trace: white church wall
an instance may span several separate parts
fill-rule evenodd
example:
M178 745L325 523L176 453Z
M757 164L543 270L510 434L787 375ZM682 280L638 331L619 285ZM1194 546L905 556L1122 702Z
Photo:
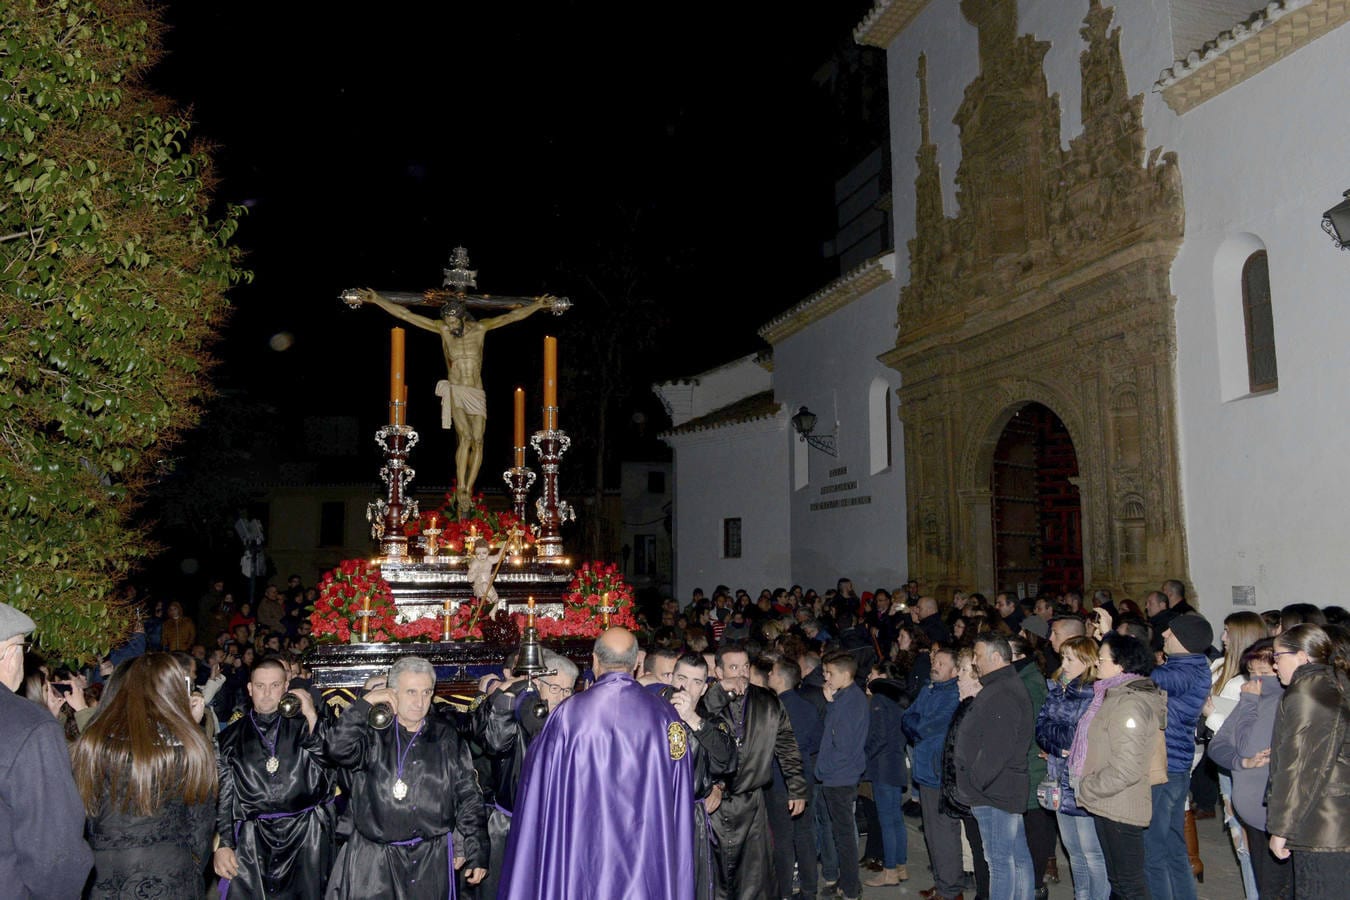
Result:
M907 577L907 552L903 441L894 392L899 386L899 374L878 361L876 356L894 346L897 287L893 280L778 342L774 349L774 391L788 417L804 405L817 415L816 434L829 437L838 421L837 459L793 437L794 464L806 469L804 484L799 476L790 497L792 549L791 582L824 591L842 576L851 577L860 592L878 587L897 588Z
M789 580L791 535L789 512L789 427L785 411L775 417L666 438L674 450L674 493L675 591L680 602L687 602L693 589L700 586L709 596L718 583L756 593L763 587L781 586ZM726 558L723 552L723 521L733 518L741 519L741 558Z
M1345 399L1350 378L1350 254L1336 251L1318 228L1321 212L1338 202L1350 182L1343 149L1350 139L1350 119L1339 113L1350 27L1341 27L1282 59L1266 70L1178 117L1152 87L1161 70L1172 64L1171 4L1165 0L1115 1L1113 8L1131 93L1143 93L1147 146L1178 152L1186 210L1185 239L1171 272L1176 304L1178 412L1189 571L1202 610L1217 623L1232 609L1232 587L1255 586L1258 609L1333 596L1350 580L1350 563L1342 549L1350 487L1342 460L1350 429ZM907 242L913 237L919 88L915 74L919 52L927 52L931 138L938 146L946 214L955 214L959 134L952 120L978 67L977 33L954 3L930 3L888 47L897 281L908 278ZM1088 0L1021 0L1018 31L1052 42L1045 63L1048 90L1060 95L1062 144L1081 131L1080 25ZM1245 335L1236 267L1259 245L1269 253L1279 379L1277 392L1252 396L1247 393Z
M1234 609L1233 586L1254 586L1258 611L1297 601L1332 603L1350 581L1350 560L1344 552L1345 510L1350 507L1350 481L1345 476L1344 447L1350 444L1347 392L1350 374L1350 253L1338 252L1319 228L1321 213L1337 203L1350 184L1344 149L1350 141L1350 119L1340 113L1346 54L1350 52L1350 27L1343 26L1293 53L1265 71L1174 119L1185 194L1186 237L1171 274L1176 297L1182 464L1190 569L1204 611L1217 621ZM1263 246L1268 253L1279 381L1277 391L1249 394L1240 280L1241 266L1250 252Z

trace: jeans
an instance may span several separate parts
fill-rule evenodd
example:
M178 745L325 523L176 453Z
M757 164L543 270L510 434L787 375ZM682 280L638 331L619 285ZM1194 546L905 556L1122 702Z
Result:
M861 894L858 845L855 815L855 803L858 791L857 784L843 786L822 786L821 790L826 808L831 830L838 856L839 872L838 887L846 898L858 898Z
M1034 893L1033 865L1026 839L1024 820L1021 813L1010 813L991 806L973 806L972 812L978 824L984 847L984 855L990 870L990 897L1004 900L1032 900Z
M1218 769L1218 778L1220 798L1220 810L1224 817L1225 825L1229 831L1242 876L1245 897L1249 900L1255 900L1259 897L1252 857L1252 851L1243 831L1243 827L1233 810L1231 801L1232 789L1231 775L1225 770Z
M1153 900L1196 900L1196 884L1187 853L1184 831L1185 806L1190 780L1190 771L1169 772L1167 783L1152 786L1152 818L1143 836L1148 887Z
M902 809L904 798L904 790L903 786L874 783L872 787L881 833L883 852L882 860L884 867L890 869L907 863L907 836Z
M1093 820L1105 860L1114 900L1150 900L1149 886L1144 874L1145 856L1143 836L1144 828L1095 816Z
M1111 892L1105 857L1097 833L1093 817L1069 815L1056 813L1059 832L1069 857L1072 873L1075 900L1109 900Z
M823 793L823 786L817 783L813 788L813 796L809 806L814 817L815 831L820 863L820 876L823 881L833 884L839 880L839 861L831 829Z

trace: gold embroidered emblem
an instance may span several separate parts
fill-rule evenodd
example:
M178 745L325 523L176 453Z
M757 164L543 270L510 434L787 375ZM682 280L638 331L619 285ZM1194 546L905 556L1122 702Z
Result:
M486 698L486 695L481 694L474 697L469 707L469 711L476 711L482 704Z
M669 724L667 733L671 756L672 760L678 761L686 755L687 749L687 740L684 728L679 722Z
M243 718L243 713L242 709L236 708L232 714L227 724L231 724Z

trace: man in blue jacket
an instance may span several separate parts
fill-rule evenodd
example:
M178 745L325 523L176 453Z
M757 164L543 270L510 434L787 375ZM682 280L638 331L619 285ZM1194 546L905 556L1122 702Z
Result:
M959 703L954 655L950 649L941 648L931 651L931 681L920 690L917 700L903 714L902 728L912 747L913 778L919 789L924 834L935 882L932 888L920 892L922 897L949 900L962 896L963 880L960 820L940 812L942 749L951 720Z
M856 827L854 813L858 787L866 767L866 740L869 722L868 702L865 693L855 682L857 661L851 653L842 650L829 653L822 662L825 680L824 694L828 705L816 767L839 860L839 887L846 900L855 900L861 896L861 887Z
M1163 635L1166 662L1154 670L1151 678L1167 695L1167 721L1165 733L1168 777L1166 783L1152 788L1152 817L1144 836L1146 875L1151 896L1156 900L1195 900L1196 882L1190 866L1184 835L1185 807L1195 749L1196 728L1211 687L1211 672L1205 651L1212 643L1213 631L1208 621L1198 614L1189 613L1173 617Z

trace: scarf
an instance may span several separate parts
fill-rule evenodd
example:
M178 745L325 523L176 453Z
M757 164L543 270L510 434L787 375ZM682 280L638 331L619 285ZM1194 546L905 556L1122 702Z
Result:
M1069 756L1069 771L1072 776L1081 776L1086 759L1088 728L1101 706L1109 689L1139 677L1137 674L1123 672L1119 675L1097 680L1093 685L1094 695L1087 709L1077 725Z

